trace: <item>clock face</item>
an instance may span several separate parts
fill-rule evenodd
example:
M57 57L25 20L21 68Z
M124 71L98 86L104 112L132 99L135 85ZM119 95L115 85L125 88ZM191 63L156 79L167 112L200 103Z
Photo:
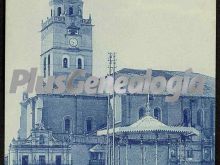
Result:
M72 47L76 47L78 44L78 43L77 39L73 38L72 37L69 41L70 46Z

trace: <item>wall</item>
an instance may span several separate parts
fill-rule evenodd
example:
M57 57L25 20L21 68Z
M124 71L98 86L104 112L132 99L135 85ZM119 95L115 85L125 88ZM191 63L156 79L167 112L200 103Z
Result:
M64 119L67 115L68 116L72 119L72 133L77 134L82 134L86 133L85 130L86 119L90 116L93 120L94 125L93 126L93 131L106 125L107 105L107 99L106 97L84 96L62 96L54 95L46 96L46 94L43 98L44 105L43 110L43 120L45 124L46 127L50 127L54 133L61 133L65 131L63 130L64 124Z

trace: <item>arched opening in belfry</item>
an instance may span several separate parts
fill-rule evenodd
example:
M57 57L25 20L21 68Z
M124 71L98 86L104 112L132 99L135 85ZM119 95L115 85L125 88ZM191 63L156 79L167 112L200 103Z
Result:
M77 62L78 65L78 69L82 69L82 59L80 57Z
M69 59L65 58L63 60L63 68L68 68L68 60Z
M58 7L57 10L57 16L61 16L61 7Z

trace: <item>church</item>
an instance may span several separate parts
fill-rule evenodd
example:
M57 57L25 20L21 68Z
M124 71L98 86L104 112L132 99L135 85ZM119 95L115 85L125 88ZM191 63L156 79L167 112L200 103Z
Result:
M107 119L109 116L109 109L112 110L113 106L107 95L91 95L87 94L71 95L66 93L60 94L38 94L33 97L29 97L24 91L20 107L20 127L17 138L13 139L9 147L8 161L8 165L27 165L31 164L42 165L108 165L112 164L123 165L180 165L184 164L201 165L209 165L214 164L215 160L215 79L205 75L199 74L206 79L204 95L181 95L177 102L171 103L165 101L166 92L158 95L132 94L115 95L115 130L112 128L107 129ZM49 4L51 10L51 14L49 18L41 23L41 51L40 58L41 74L45 79L49 76L58 76L70 74L74 69L84 69L87 77L92 75L93 61L92 31L93 27L91 15L89 18L83 18L83 0L50 0ZM127 68L115 72L116 76L139 76L146 75L146 71ZM184 72L160 70L152 70L152 76L163 76L168 79L175 75L183 76ZM190 73L191 78L198 73ZM115 137L113 142L113 131ZM112 155L113 147L115 152Z

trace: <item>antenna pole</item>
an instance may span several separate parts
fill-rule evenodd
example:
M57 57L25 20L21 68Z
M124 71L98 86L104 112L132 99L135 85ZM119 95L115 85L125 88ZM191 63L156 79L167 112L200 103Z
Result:
M112 153L113 157L112 156L113 161L112 165L115 165L115 113L116 109L115 102L115 92L113 88L113 135L111 136L113 136L112 140L113 138L113 142L112 146L113 144L113 148L112 151L113 149ZM113 81L115 84L115 76L116 62L116 54L114 51L113 56L113 77L114 81Z
M110 162L111 158L110 160L111 154L110 156L111 152L111 148L110 143L109 134L110 122L109 124L110 116L110 92L108 95L108 103L107 118L107 139L106 154L106 165L112 164ZM109 71L108 76L109 76L113 73L111 72L112 70L112 53L108 53L109 57L108 58L109 65L108 67Z

